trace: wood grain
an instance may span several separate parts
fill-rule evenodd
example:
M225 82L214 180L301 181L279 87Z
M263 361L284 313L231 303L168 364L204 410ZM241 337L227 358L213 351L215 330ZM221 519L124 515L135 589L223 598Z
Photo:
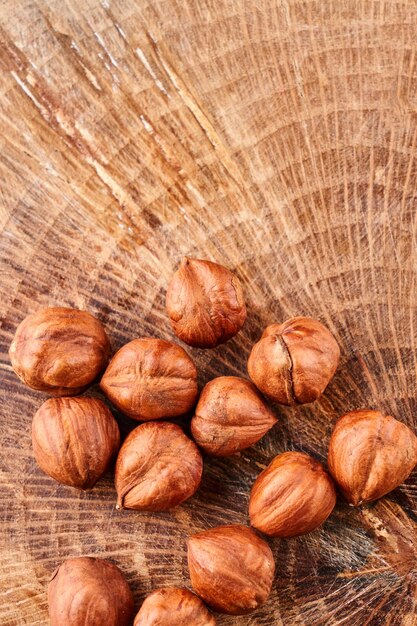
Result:
M338 414L367 406L386 411L417 429L416 374L417 288L416 238L417 234L417 3L413 0L151 0L3 0L0 9L0 199L1 493L1 547L2 551L0 621L4 626L41 625L47 621L45 585L56 564L68 556L87 554L111 558L126 573L138 603L156 586L188 583L185 542L189 534L220 523L247 523L248 488L278 451L297 449L325 460L329 433ZM36 467L30 445L30 419L45 397L23 387L12 371L6 353L16 326L25 315L47 304L74 306L95 312L107 327L115 349L138 335L173 338L163 303L167 281L183 254L215 260L235 270L245 286L249 318L239 336L213 351L190 350L200 371L200 385L217 375L245 375L248 352L265 325L296 315L316 316L334 332L342 348L341 366L323 398L313 405L293 409L275 408L281 422L258 445L230 459L206 459L203 485L195 497L172 513L152 514L116 510L111 473L90 493L82 494L53 482ZM299 539L271 542L277 561L277 574L271 601L250 618L218 618L219 625L299 626L412 626L417 624L417 476L415 472L404 486L377 503L356 511L341 503L322 529ZM118 415L124 435L134 423Z

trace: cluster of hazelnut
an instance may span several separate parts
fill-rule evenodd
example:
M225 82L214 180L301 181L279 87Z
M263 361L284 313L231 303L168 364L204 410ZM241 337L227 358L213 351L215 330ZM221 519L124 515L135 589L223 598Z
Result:
M197 368L183 348L171 342L154 338L135 339L120 349L109 362L110 342L100 322L87 312L65 308L47 308L28 316L18 327L9 352L15 373L29 386L53 395L35 413L32 428L33 453L42 470L61 483L82 489L92 488L117 454L115 473L117 507L147 511L163 511L178 505L196 493L204 469L200 450L215 456L229 456L256 443L277 421L261 395L287 406L313 402L322 394L338 367L340 352L332 333L317 320L301 317L268 326L249 354L248 370L251 381L229 375L213 379L205 386L197 402ZM313 531L327 519L336 504L336 485L349 504L358 505L381 497L405 481L417 462L417 438L406 425L375 410L357 410L340 417L331 436L328 459L330 476L319 461L304 453L293 451L278 455L255 481L250 495L249 510L250 526L269 536L288 538ZM275 566L271 548L251 528L237 524L213 528L192 536L188 542L188 561L193 591L176 588L158 589L146 599L135 619L135 626L167 625L214 626L215 620L203 602L220 613L247 614L265 602L271 590ZM213 262L185 258L169 284L166 306L175 334L187 344L198 348L214 348L239 332L247 315L240 281L227 269ZM101 559L82 557L67 560L55 571L48 589L51 626L128 626L133 614L133 599L125 578L116 566ZM99 386L109 401L122 412L140 423L121 444L118 424L104 402L94 397L72 397L83 392L105 370ZM161 419L181 416L196 406L191 423L192 441L179 426Z

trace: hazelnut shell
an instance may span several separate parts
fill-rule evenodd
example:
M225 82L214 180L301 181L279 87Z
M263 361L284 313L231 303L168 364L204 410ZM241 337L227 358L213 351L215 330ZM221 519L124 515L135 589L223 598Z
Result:
M110 344L104 328L98 320L88 312L69 308L53 307L42 309L26 317L18 326L9 351L10 359L14 370L21 380L31 388L49 393L54 396L78 395L97 377L107 364L110 353Z
M334 375L340 359L340 349L334 337L326 327L315 319L304 317L295 317L281 324L272 324L266 328L260 340L253 346L248 362L248 371L250 377L260 391L272 399L284 405L289 405L309 403L315 401L323 392Z
M118 567L104 560L90 557L79 557L66 560L55 570L48 587L48 594L50 626L130 626L134 606L132 594L124 576Z
M168 287L166 299L167 310L175 334L183 341L189 345L201 348L213 348L225 342L238 333L244 324L246 317L246 308L242 289L240 281L230 270L219 264L208 261L185 257L172 278Z
M120 447L120 437L118 425L112 414L103 402L98 399L86 397L51 398L44 402L35 414L32 424L32 442L35 458L40 468L47 474L62 484L85 490L92 488L106 470Z
M328 462L329 470L346 500L351 504L357 506L382 497L403 483L417 464L417 437L407 426L394 418L375 410L357 410L348 413L339 418L332 433L329 446Z
M214 378L205 386L200 396L191 425L192 435L198 445L208 453L217 456L227 456L244 449L256 443L277 421L274 415L268 408L256 388L251 382L239 377L229 376Z
M272 552L268 545L250 529L244 526L234 525L219 527L204 531L189 538L188 545L188 562L192 586L196 593L210 606L218 612L234 615L242 615L250 613L266 601L270 593L274 574L275 566Z
M323 523L331 513L336 503L336 492L332 480L319 461L304 453L296 452L287 452L277 456L264 471L260 474L252 487L249 506L249 513L252 526L269 536L291 537L307 533L315 529Z
M101 380L100 387L111 402L120 410L134 419L142 421L178 416L187 412L193 407L197 398L197 370L189 355L179 346L171 342L154 338L144 338L131 341L120 349L113 357Z
M118 496L117 508L124 508L151 511L160 511L169 509L178 505L193 495L200 484L203 466L201 455L195 443L188 438L179 426L165 422L149 422L139 426L130 433L121 447L116 464L115 483Z
M193 593L187 589L181 588L163 588L155 591L146 598L134 621L134 626L216 626L216 621L201 600Z

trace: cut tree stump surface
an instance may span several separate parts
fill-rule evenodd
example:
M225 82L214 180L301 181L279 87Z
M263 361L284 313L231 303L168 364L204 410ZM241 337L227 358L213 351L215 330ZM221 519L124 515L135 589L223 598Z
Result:
M137 606L156 586L189 585L186 555L186 536L219 523L246 523L249 489L259 471L283 450L303 450L325 462L329 435L337 416L349 410L371 406L393 415L416 430L417 236L417 5L415 1L293 0L46 0L2 0L0 11L0 152L1 482L1 585L0 622L3 626L47 624L46 583L57 564L67 557L86 554L108 558L121 567L132 586ZM212 259L234 270L244 283L249 319L237 337L215 350L188 349L199 369L200 386L217 375L245 376L249 350L267 324L300 314L319 318L335 335L342 349L341 367L322 398L311 405L294 408L273 407L280 422L258 445L228 459L206 458L203 482L195 497L171 512L157 514L115 510L116 497L111 472L90 492L83 494L55 482L40 472L31 454L30 419L46 396L26 388L14 374L6 354L16 326L29 313L49 304L79 307L98 315L109 332L114 350L139 335L174 339L164 305L167 282L183 255ZM414 626L417 622L417 475L416 471L403 486L381 500L357 511L340 502L324 527L302 538L269 541L278 564L271 600L250 617L218 617L219 626ZM117 414L124 436L136 423Z

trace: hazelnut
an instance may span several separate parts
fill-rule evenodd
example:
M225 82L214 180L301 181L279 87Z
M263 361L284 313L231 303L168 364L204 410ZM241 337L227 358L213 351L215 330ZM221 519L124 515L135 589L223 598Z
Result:
M193 495L200 484L203 466L201 455L197 447L183 432L179 426L165 422L149 422L139 426L130 433L121 447L116 463L115 482L118 495L117 508L124 508L151 511L167 510L178 505Z
M90 557L79 557L66 560L54 573L48 587L48 594L50 626L130 626L134 606L132 594L123 574L116 566L104 560Z
M120 410L132 418L141 421L152 420L164 417L174 417L185 413L193 407L197 398L197 370L192 360L181 347L171 342L154 338L143 338L134 340L122 347L114 356L104 374L100 384L101 389L113 404Z
M44 472L62 484L85 490L92 488L106 470L119 448L120 438L118 425L110 411L99 399L84 397L75 398L51 398L44 402L35 414L32 425L32 441L34 453L37 463Z
M302 404L312 402L321 395L333 376L339 363L340 351L335 339L328 329L318 321L311 318L297 317L288 320L281 324L272 324L266 328L259 342L253 346L248 362L248 370L250 377L261 392L277 402L287 405Z
M304 453L296 452L287 452L277 456L265 470L259 475L252 488L249 506L249 513L252 526L270 536L291 537L307 533L317 528L328 518L336 503L336 493L333 482L323 467L321 463Z
M244 526L234 525L214 528L189 537L188 546L188 561L192 586L196 593L210 606L218 612L236 615L246 614L256 609L267 600L271 590L275 567L273 555L269 546L250 529Z
M244 324L246 317L246 310L241 283L235 275L222 265L205 260L194 259L185 257L172 278L168 287L166 299L167 310L175 334L183 341L189 345L201 348L213 348L225 342L238 333Z
M17 375L31 388L49 393L54 396L73 395L79 394L97 377L107 364L110 353L110 344L104 329L100 322L88 312L69 308L54 307L42 309L26 317L18 326L9 351L10 360Z
M218 456L227 456L244 449L257 442L277 421L272 412L268 409L256 388L252 383L242 378L231 376L217 377L204 387L196 408L196 413L191 422L192 435L199 446L204 449L207 453Z
M387 416L377 410L356 410L339 417L330 439L328 460L329 470L346 500L354 506L380 498L400 485L409 476L417 462L417 437L408 427L391 416Z
M216 619L210 613L201 600L189 590L182 588L163 588L155 591L146 598L134 621L134 626L216 626Z

